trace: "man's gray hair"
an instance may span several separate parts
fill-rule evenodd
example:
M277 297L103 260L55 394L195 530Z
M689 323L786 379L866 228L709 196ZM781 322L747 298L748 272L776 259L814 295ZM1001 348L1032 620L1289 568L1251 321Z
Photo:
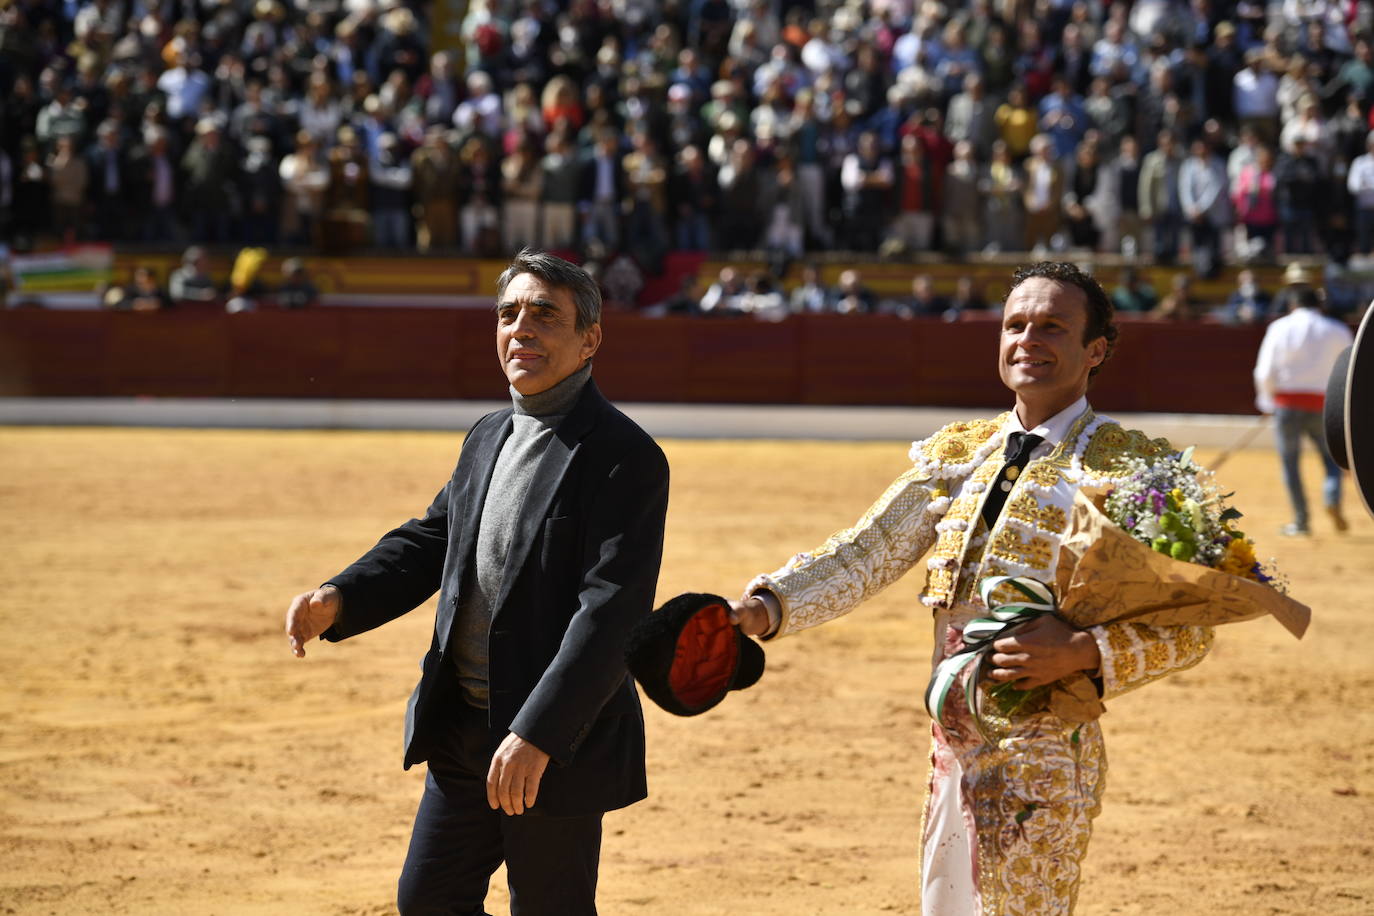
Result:
M499 277L497 285L498 300L503 296L509 284L520 274L531 274L554 288L566 290L572 295L576 309L575 329L581 332L600 322L602 301L600 289L595 279L582 268L552 254L527 247L519 252Z

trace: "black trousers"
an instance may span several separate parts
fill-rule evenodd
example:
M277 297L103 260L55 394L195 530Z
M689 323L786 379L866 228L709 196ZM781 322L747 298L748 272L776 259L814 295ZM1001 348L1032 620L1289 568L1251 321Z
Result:
M550 817L534 813L510 816L488 806L485 783L491 752L484 712L455 699L448 736L430 757L424 793L417 812L407 857L399 882L397 903L401 916L485 916L483 906L491 876L504 860L506 864L512 916L594 916L602 821L601 813L578 817Z

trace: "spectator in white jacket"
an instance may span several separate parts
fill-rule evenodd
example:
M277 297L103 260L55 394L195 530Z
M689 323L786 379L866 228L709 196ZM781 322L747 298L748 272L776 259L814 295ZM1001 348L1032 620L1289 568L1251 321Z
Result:
M1344 532L1348 526L1340 508L1342 472L1325 447L1323 417L1324 395L1330 372L1340 353L1354 341L1348 326L1323 314L1320 295L1310 287L1302 287L1294 297L1290 313L1274 321L1266 331L1253 372L1259 410L1275 417L1277 445L1284 479L1294 511L1294 520L1280 531L1286 536L1304 536L1310 533L1310 518L1299 466L1301 440L1305 436L1311 440L1326 467L1322 498L1328 515L1337 532Z

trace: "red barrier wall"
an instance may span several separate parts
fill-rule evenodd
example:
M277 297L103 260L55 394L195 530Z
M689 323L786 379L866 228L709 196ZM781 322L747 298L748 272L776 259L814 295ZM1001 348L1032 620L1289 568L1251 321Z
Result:
M0 313L0 396L114 396L497 399L506 391L496 360L492 319L486 310L383 308L347 308L295 312L265 311L233 315L216 312L123 313L14 310ZM613 313L607 316L605 344L597 358L597 380L610 397L630 401L975 406L1001 406L1009 401L995 374L996 321L947 322L870 316L799 316L774 325L746 319L645 318ZM1214 325L1125 323L1117 351L1094 389L1093 402L1105 410L1222 413L1253 412L1250 372L1263 331Z

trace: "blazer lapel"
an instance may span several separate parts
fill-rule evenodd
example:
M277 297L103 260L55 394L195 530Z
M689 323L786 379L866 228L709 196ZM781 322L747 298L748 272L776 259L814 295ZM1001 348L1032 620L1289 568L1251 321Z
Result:
M499 451L513 429L512 411L507 409L501 419L488 424L489 429L478 432L473 440L465 444L456 476L465 489L451 510L461 513L458 522L461 526L457 537L454 571L445 584L451 584L452 593L447 601L440 603L436 625L439 646L446 646L456 610L453 603L463 585L472 556L483 506Z
M519 515L519 521L503 570L501 588L492 609L493 619L499 614L521 569L525 565L530 551L545 522L549 507L582 441L593 426L606 401L590 378L572 410L559 426L541 459L537 470L526 494Z

